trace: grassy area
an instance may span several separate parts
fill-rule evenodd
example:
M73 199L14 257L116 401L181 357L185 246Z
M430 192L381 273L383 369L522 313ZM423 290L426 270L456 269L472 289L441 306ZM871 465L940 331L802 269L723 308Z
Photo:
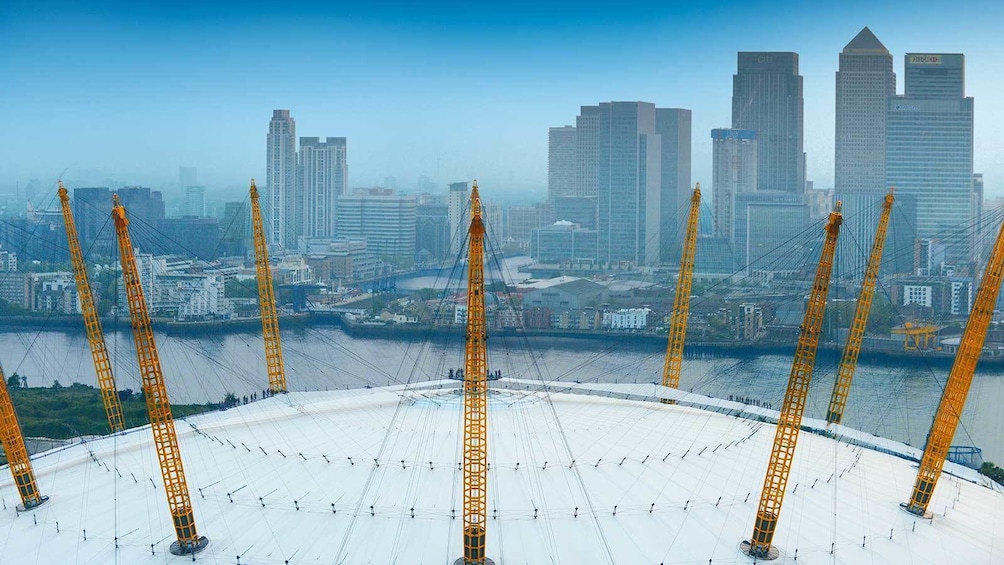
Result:
M64 439L87 435L104 435L110 432L99 389L77 383L68 387L58 386L47 388L9 388L10 393L24 436ZM128 390L119 393L122 404L126 426L131 428L149 424L143 397ZM217 404L201 405L172 405L172 413L176 418L217 409ZM0 456L0 465L7 462Z

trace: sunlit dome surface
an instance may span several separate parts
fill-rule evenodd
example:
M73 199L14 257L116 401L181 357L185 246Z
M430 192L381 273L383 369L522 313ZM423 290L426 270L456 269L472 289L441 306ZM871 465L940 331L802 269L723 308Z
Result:
M767 410L646 385L557 385L544 391L539 382L504 380L491 383L488 554L498 565L555 563L684 564L751 563L739 550L738 543L750 535L774 431ZM417 385L331 392L294 393L176 422L199 531L211 540L197 561L233 564L357 563L448 564L461 555L460 445L462 402L457 381L441 381ZM811 433L802 433L775 541L782 563L968 563L1004 563L1004 496L976 473L949 463L931 504L934 520L921 520L900 510L915 479L917 449L843 428L846 442ZM0 480L5 509L0 514L0 564L180 563L188 559L167 553L174 536L148 427L45 453L33 459L40 488L52 500L31 512L15 514L16 492L5 469ZM656 395L676 395L681 404L660 404Z

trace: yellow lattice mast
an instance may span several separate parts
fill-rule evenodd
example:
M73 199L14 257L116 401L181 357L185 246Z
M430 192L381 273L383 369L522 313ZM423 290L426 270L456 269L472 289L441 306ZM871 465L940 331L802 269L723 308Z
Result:
M982 352L987 332L998 296L1004 271L1004 224L1002 224L989 260L968 321L965 329L940 403L931 428L910 501L903 505L906 510L916 515L925 516L934 490L940 477L945 460L960 419L978 360Z
M464 554L456 563L462 565L484 565L491 562L486 556L487 458L487 359L484 284L484 243L485 229L482 217L481 202L476 181L474 180L471 197L471 222L469 232L469 252L464 390L463 487L463 532Z
M668 346L665 360L662 385L668 387L678 389L681 375L683 352L687 327L695 257L701 194L699 182L693 190L678 278L669 328Z
M39 492L30 460L7 386L7 379L0 367L0 445L3 446L10 470L22 502L18 507L19 512L39 506L48 500L48 496L42 496Z
M771 455L764 482L751 539L742 542L742 548L754 557L763 558L776 557L777 553L771 546L781 509L787 481L794 455L812 374L825 309L832 270L834 252L842 220L841 203L837 202L835 209L831 212L825 229L826 235L806 309L783 403L778 419Z
M197 534L193 510L182 463L179 446L166 387L133 249L129 233L126 212L116 193L113 197L112 215L115 223L124 283L131 320L142 386L165 490L177 541L171 544L170 551L177 555L199 552L207 546L208 539Z
M67 190L59 180L58 193L60 200L80 305L100 391L110 429L114 433L125 429L122 407L117 391L110 360L99 317L90 288L85 262L74 221Z
M857 365L862 343L874 296L891 211L894 200L893 190L891 187L883 202L883 207L875 234L872 250L867 264L861 290L840 363L826 418L828 423L835 424L841 423L849 392Z
M286 393L287 389L279 330L277 309L270 267L266 236L261 215L258 191L252 178L250 189L251 210L259 300L259 306L263 330L269 387L273 393Z

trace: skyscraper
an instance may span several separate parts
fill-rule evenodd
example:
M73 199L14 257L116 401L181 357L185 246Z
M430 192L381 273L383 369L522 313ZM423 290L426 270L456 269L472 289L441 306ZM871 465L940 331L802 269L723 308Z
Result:
M798 73L798 54L791 52L739 52L737 73L733 76L732 129L755 130L758 134L758 190L765 190L801 193L805 191L803 143L803 91L802 78Z
M964 96L964 56L960 54L906 54L905 59L905 96L896 96L888 100L886 184L896 187L897 194L913 195L916 199L917 211L916 237L940 241L946 246L946 262L959 267L965 267L970 259L970 238L976 221L973 194L973 133L974 99Z
M105 187L94 187L92 188L76 188L73 192L73 212L82 249L89 259L96 257L114 257L117 252L117 245L114 227L109 225L112 203L111 191Z
M337 197L346 194L347 182L346 137L328 137L323 143L318 137L301 137L299 158L300 174L300 192L303 203L293 221L294 232L293 239L300 236L315 237L331 237L335 235Z
M836 74L835 141L835 191L839 200L841 193L848 190L862 190L885 194L885 179L886 154L885 142L888 99L896 94L896 76L893 70L892 55L866 26L845 46L839 57L839 69Z
M287 233L287 219L292 216L297 182L297 167L295 121L291 118L289 110L277 110L273 111L267 136L266 158L267 192L266 207L263 220L267 237L270 244L290 248L296 248L295 232Z
M712 194L715 235L723 238L731 246L735 246L735 203L737 194L755 192L757 180L757 132L750 130L722 129L713 129L711 135L713 142L713 161Z
M600 113L600 106L582 106L576 120L576 196L598 197L599 169Z
M197 167L179 166L179 179L180 187L183 189L189 186L193 186L198 185Z
M656 108L656 133L661 137L660 196L660 261L673 264L679 264L685 230L676 228L685 224L684 212L687 208L692 188L691 181L691 159L692 113L690 109L668 108Z
M205 186L185 186L185 207L184 216L203 217L206 215L205 204Z
M599 261L608 264L627 262L637 265L653 265L659 262L661 239L660 226L662 217L661 200L662 186L661 177L662 149L661 138L656 131L656 109L654 104L645 102L609 102L599 104L596 110L583 108L583 113L588 116L595 111L599 114L598 165L598 201Z
M574 196L576 192L576 128L571 126L549 128L548 137L548 199L567 196Z

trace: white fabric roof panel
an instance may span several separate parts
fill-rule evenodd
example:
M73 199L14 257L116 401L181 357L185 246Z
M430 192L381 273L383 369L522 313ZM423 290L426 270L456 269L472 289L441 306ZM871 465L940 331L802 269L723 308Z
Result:
M770 411L647 385L561 385L546 392L536 383L504 380L494 384L490 407L488 555L500 565L555 563L750 563L737 544L750 534L774 431ZM330 392L292 393L176 422L200 535L209 536L210 546L196 556L199 562L241 564L356 563L447 564L461 555L460 446L462 403L455 380L414 386ZM913 485L916 463L887 453L810 433L802 433L775 541L783 563L800 563L1004 563L1004 494L977 482L981 478L953 465L939 484L931 506L936 518L923 521L899 509ZM16 492L6 469L0 477L0 490L6 509L0 513L0 562L4 564L177 563L185 560L166 551L174 538L149 429L144 428L48 452L33 459L40 488L52 500L31 512L15 514ZM915 457L916 449L873 437L881 449ZM859 443L868 444L870 436L840 428ZM658 404L656 396L675 396L681 405Z

